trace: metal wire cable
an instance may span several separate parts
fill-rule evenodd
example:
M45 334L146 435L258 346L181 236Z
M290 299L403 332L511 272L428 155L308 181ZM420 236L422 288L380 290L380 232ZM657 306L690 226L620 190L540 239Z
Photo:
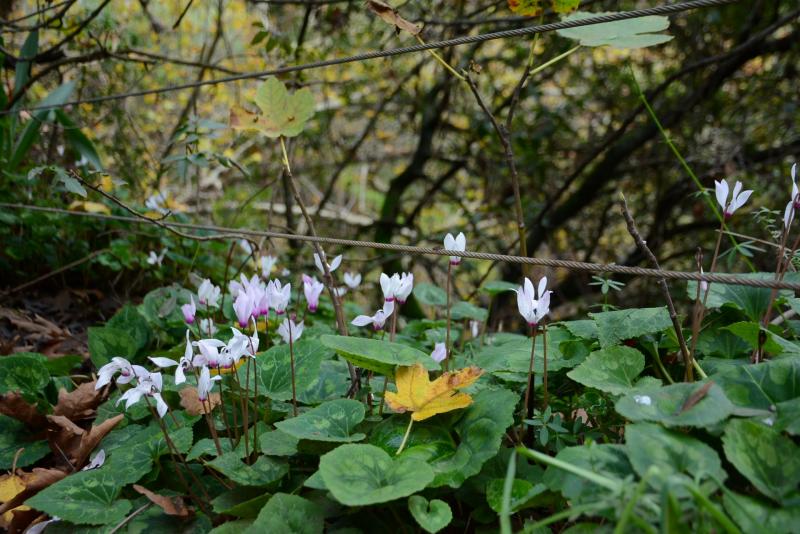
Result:
M0 110L0 116L24 110L30 112L83 104L92 104L104 102L191 89L198 87L228 83L241 80L261 78L268 76L302 71L401 55L418 52L458 46L494 40L527 36L558 30L638 18L647 16L672 14L700 8L720 6L737 2L739 0L692 0L680 3L592 17L586 19L563 21L495 32L455 38L446 40L384 50L372 51L346 57L330 59L229 76L220 78L189 83L79 99L57 104Z
M757 279L728 274L687 272L608 264L592 263L576 261L528 257L472 251L454 251L436 248L326 237L320 236L316 237L279 232L223 227L208 225L171 222L162 219L159 224L172 227L228 234L223 239L230 239L230 233L242 237L261 237L328 244L341 246L395 251L413 255L455 256L480 260L534 265L575 271L602 272L670 280L699 281L766 288L788 289L800 292L800 283L796 282ZM0 202L0 207L4 208L45 212L140 224L153 224L147 220L135 217L71 211L66 209Z

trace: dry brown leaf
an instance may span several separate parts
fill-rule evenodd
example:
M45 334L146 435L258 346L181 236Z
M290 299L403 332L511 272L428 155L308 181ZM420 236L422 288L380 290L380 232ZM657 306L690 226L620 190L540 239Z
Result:
M95 390L95 386L96 381L83 383L70 393L63 388L59 390L58 398L58 402L54 409L54 414L67 417L72 420L75 420L92 416L99 405L102 401L103 390Z
M24 423L32 430L43 430L47 422L46 417L37 410L36 406L27 402L19 392L11 392L4 395L0 396L0 413L16 419Z
M72 467L78 469L85 464L90 454L101 440L125 417L122 413L114 417L106 420L97 426L92 426L90 430L86 431L64 416L46 416L51 423L49 437L53 449L62 453L66 456Z
M79 446L73 453L73 462L76 467L81 467L86 464L90 454L107 434L124 418L124 414L120 414L104 421L100 425L92 426L89 432L82 435Z
M396 27L397 31L404 30L414 36L418 35L421 30L421 26L415 24L401 17L397 11L389 5L379 0L367 0L367 7L386 22Z
M221 403L221 401L219 393L211 393L206 403L200 402L196 387L187 387L180 390L180 405L185 408L188 414L193 416L204 414L212 410ZM209 401L211 406L209 411Z
M162 509L167 515L182 517L188 516L188 511L181 497L169 497L157 494L140 485L134 484L133 489L147 498Z

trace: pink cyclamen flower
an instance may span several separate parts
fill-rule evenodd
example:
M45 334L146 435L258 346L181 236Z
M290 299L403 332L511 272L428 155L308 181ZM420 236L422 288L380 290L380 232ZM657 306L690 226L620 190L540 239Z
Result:
M193 324L195 319L196 311L196 306L192 296L190 299L190 303L185 304L181 306L181 310L183 314L185 322L188 324Z
M547 278L543 277L540 281L536 290L529 278L525 277L523 285L516 290L518 307L519 312L531 327L536 327L539 323L549 312L550 294L553 292L546 290L547 282Z
M435 343L435 347L430 355L433 360L437 363L441 363L445 359L447 355L447 349L445 343Z
M236 315L239 326L242 328L246 327L255 309L255 305L250 295L244 292L240 292L233 304L233 308Z
M382 309L378 310L373 316L361 315L357 316L352 322L353 325L360 326L372 325L374 330L377 331L382 330L388 317L390 317L394 310L394 301L386 301Z
M444 237L444 249L454 251L465 251L466 247L466 239L463 233L461 232L455 237L449 233ZM462 260L462 258L458 256L450 256L450 265L458 265Z
M726 219L731 217L735 211L742 207L754 191L750 190L742 191L743 184L739 181L736 182L732 193L730 203L728 203L729 187L728 182L724 179L720 181L715 181L715 188L716 198L723 211L723 214Z
M303 284L304 294L308 304L308 310L313 313L317 310L319 303L320 296L325 286L315 278L304 274L303 277Z

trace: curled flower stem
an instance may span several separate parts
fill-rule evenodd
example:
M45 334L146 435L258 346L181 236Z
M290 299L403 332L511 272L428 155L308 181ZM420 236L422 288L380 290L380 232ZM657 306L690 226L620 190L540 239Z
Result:
M410 417L409 423L405 433L402 441L396 453L396 456L400 454L404 449L407 443L414 420Z

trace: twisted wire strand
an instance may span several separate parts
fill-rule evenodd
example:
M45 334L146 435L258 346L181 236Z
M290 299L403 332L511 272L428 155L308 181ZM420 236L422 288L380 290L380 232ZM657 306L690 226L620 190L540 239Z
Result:
M454 256L478 260L525 264L576 271L612 273L632 276L685 281L700 281L765 288L800 290L800 282L794 282L751 278L730 274L706 273L666 270L611 264L592 263L568 260L529 257L472 251L455 251L438 248L375 242L318 236L318 237L280 232L233 228L199 224L170 222L162 219L159 224L171 227L227 234L220 238L227 241L234 238L261 237L327 244L348 247L395 251L413 255ZM0 207L4 208L45 212L140 224L152 224L152 221L135 217L71 211L66 209L9 203L0 203Z
M463 37L384 50L370 51L350 56L317 61L298 65L294 65L195 82L73 100L60 104L44 105L0 110L0 116L21 111L32 112L82 104L92 104L110 101L185 90L205 86L223 84L242 80L262 78L268 76L296 72L401 55L418 52L459 46L494 40L528 36L565 29L619 21L648 16L674 14L694 9L719 6L734 3L740 0L693 0L685 2L591 17L586 19L562 21Z

